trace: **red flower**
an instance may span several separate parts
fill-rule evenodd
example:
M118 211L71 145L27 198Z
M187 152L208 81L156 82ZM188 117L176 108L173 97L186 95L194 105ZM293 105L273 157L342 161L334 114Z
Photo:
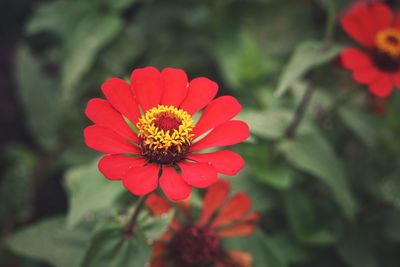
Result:
M151 267L201 267L205 266L228 267L250 267L252 264L252 256L245 252L236 250L224 250L220 239L238 236L246 236L252 234L259 219L259 214L256 212L250 212L251 204L250 198L245 193L238 193L229 198L229 183L225 180L220 180L209 188L205 195L202 209L200 217L197 222L193 222L186 206L183 210L185 221L181 222L175 217L168 232L165 233L162 238L153 244L153 251ZM168 203L166 200L155 194L151 194L145 203L154 214L160 214L160 206L165 207L165 204L160 205L160 202ZM164 213L169 209L163 209Z
M342 17L341 22L343 29L355 40L364 47L363 51L353 48L347 48L342 52L341 57L344 66L352 71L354 80L362 84L367 84L371 92L377 96L382 97L386 97L391 93L393 86L400 88L400 14L394 15L388 6L382 3L374 2L366 3L362 2L356 4Z
M244 165L243 159L237 154L228 150L199 154L200 150L214 147L229 146L243 141L249 137L249 130L246 123L233 119L241 110L241 105L232 96L224 96L213 99L217 94L218 86L215 82L203 77L193 79L189 83L185 72L179 69L167 68L160 72L152 66L132 71L130 84L118 78L111 78L102 84L102 90L107 100L96 98L89 100L86 110L86 115L94 124L84 130L85 143L91 148L106 154L99 162L99 169L109 180L122 180L123 185L135 195L145 195L156 189L159 183L165 194L172 200L178 200L186 198L190 195L192 187L205 188L217 181L217 173L235 175ZM193 116L203 108L205 109L195 124Z

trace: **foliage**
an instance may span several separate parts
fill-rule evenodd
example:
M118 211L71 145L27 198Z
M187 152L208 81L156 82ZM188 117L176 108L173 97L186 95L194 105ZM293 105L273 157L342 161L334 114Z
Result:
M172 213L156 221L145 212L139 220L139 229L134 239L122 239L123 225L137 199L125 192L120 183L107 181L97 170L96 155L83 145L82 130L89 123L84 116L84 109L88 99L100 95L99 85L110 76L126 78L133 68L151 65L161 68L168 66L184 68L191 77L206 76L218 82L222 94L234 94L244 106L240 119L247 121L253 135L247 142L236 148L246 161L245 170L231 179L235 191L245 191L252 197L253 205L262 215L259 229L251 238L227 240L226 246L248 250L253 254L254 266L289 267L317 266L376 267L397 267L399 262L400 236L400 119L400 93L396 91L388 101L385 115L376 115L371 107L371 98L364 87L355 88L350 74L335 66L335 58L348 40L338 27L332 39L324 38L325 20L333 5L336 16L348 1L341 0L313 1L248 0L192 1L176 0L170 1L110 0L77 1L58 0L29 3L31 12L15 42L15 57L16 105L23 118L20 125L25 135L1 150L0 211L0 224L4 230L0 234L0 265L8 266L13 261L24 267L47 266L129 266L145 266L150 257L149 242L159 237L172 218ZM292 136L287 133L299 113L298 108L309 89L312 93ZM202 192L195 191L194 202ZM12 1L20 8L20 1Z

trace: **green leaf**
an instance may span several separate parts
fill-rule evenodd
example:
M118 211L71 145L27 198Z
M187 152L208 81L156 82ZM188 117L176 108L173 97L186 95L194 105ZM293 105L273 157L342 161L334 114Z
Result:
M87 231L75 229L72 230L65 228L65 221L63 217L54 217L33 225L25 229L19 231L10 238L7 243L11 250L19 254L36 259L44 261L57 267L63 267L80 266L89 237Z
M280 139L283 135L291 120L292 116L292 111L285 109L276 109L268 112L262 111L249 110L245 110L239 114L238 119L245 121L249 124L250 131L256 135L268 139Z
M281 257L286 259L290 263L302 263L306 261L313 256L310 248L304 245L304 244L293 238L292 234L288 232L284 231L276 234L270 237L271 240L277 248L277 251L280 253Z
M97 164L97 160L90 164L69 169L65 177L65 181L69 197L69 206L70 208L67 217L67 225L71 227L82 221L87 216L99 211L106 210L110 210L121 193L125 191L124 189L118 181L114 183L108 180L98 171Z
M142 221L140 221L140 224L146 238L146 239L151 241L158 240L165 232L169 226L171 222L174 217L175 213L173 209L172 208L169 212L160 216L148 216Z
M285 267L289 265L286 260L278 250L274 243L270 241L269 237L259 230L256 230L254 234L249 237L245 237L231 238L224 240L224 244L227 249L237 249L251 254L253 259L253 267Z
M351 131L357 136L367 145L372 148L376 146L377 143L378 131L379 128L377 124L377 121L367 114L365 110L360 110L350 106L344 106L339 109L339 115L342 120Z
M92 238L89 248L86 253L84 260L81 266L84 267L110 267L133 266L144 267L150 260L150 248L141 232L138 230L133 238L126 240L122 238L123 229L119 226L109 226L99 229Z
M79 27L76 27L74 32L69 37L66 46L66 52L61 71L62 77L63 98L69 100L75 98L75 94L79 91L78 84L81 79L89 70L95 61L97 54L112 40L113 40L122 28L123 24L119 16L114 14L111 14L103 16L96 16L94 15L83 17L79 24Z
M299 134L295 139L282 141L278 146L278 148L293 166L320 179L330 187L335 197L336 201L340 206L344 214L350 219L354 217L357 207L355 200L349 188L344 167L340 159L336 156L332 147L330 144L320 132L315 129L314 131Z
M278 97L284 94L289 87L295 82L304 76L308 72L312 69L320 66L327 63L339 54L343 47L336 45L331 45L327 46L324 42L316 41L305 41L298 46L294 52L288 64L287 64L280 77L277 88L274 94Z
M59 118L59 104L60 94L58 88L57 83L44 73L38 61L30 52L27 47L22 46L17 50L16 67L16 77L19 88L18 94L21 102L23 104L24 114L28 124L29 128L35 139L40 145L47 149L53 146L56 141L56 136Z
M304 242L308 244L327 245L333 243L336 239L334 235L326 230L317 225L316 216L314 211L312 202L308 198L302 194L298 192L289 192L286 197L286 203L285 208L291 229L294 234L298 240Z

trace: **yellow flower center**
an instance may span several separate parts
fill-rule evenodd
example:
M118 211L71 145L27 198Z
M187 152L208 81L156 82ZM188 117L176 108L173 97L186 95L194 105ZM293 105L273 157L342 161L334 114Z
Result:
M400 57L400 30L393 28L389 28L379 32L376 36L376 46L380 51L385 52L391 56L394 57Z
M147 111L139 120L136 125L139 131L138 136L141 141L142 155L149 159L150 161L162 164L172 164L183 159L188 148L193 140L194 134L192 133L194 125L191 115L185 111L172 106L159 105Z

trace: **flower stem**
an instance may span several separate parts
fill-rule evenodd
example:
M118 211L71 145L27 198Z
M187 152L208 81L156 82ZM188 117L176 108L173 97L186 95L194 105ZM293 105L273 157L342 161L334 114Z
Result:
M295 137L296 131L300 123L303 118L308 105L310 101L315 88L313 85L309 85L304 94L295 112L292 120L285 132L285 137L290 139Z
M329 45L331 42L333 38L335 26L336 14L335 8L335 4L333 0L327 0L327 18L325 32L324 40L326 45Z
M135 209L130 220L126 226L123 233L123 238L126 239L130 239L135 235L136 229L136 223L141 211L143 211L142 210L144 206L146 198L147 200L148 195L143 195L145 196L140 197L137 204Z

